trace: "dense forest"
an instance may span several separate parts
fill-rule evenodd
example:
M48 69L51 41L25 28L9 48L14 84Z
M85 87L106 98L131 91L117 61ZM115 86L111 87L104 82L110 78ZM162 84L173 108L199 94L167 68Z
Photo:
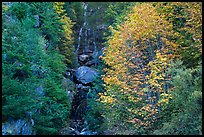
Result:
M2 135L202 135L202 2L2 2Z

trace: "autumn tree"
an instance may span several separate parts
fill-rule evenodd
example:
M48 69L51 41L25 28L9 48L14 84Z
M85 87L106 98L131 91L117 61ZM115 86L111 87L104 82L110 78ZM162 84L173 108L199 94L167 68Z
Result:
M107 112L104 114L108 121L115 123L117 127L120 122L124 123L128 127L129 124L136 128L141 127L147 127L157 120L159 111L161 111L162 106L167 103L169 98L167 90L168 82L169 78L165 72L169 62L177 56L173 53L178 46L172 37L178 34L173 32L173 26L165 20L164 16L158 14L155 8L149 3L144 3L135 6L130 14L126 17L126 21L115 29L111 28L113 35L109 39L107 43L109 45L104 52L104 56L102 58L108 66L108 67L104 69L105 73L103 79L106 84L105 85L106 92L100 94L100 100L107 108ZM162 94L165 98L161 98Z
M177 53L180 54L180 59L182 59L184 64L189 67L193 67L197 65L198 65L201 60L202 52L202 3L200 2L165 2L163 3L154 3L155 6L158 12L165 16L166 19L173 25L173 29L178 33L178 35L174 37L174 38L179 45L180 45L178 49L177 48Z

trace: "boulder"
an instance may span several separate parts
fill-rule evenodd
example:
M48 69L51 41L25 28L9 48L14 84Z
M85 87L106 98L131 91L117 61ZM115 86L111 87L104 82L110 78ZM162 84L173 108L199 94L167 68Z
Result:
M86 66L83 66L79 67L77 70L76 68L75 75L77 80L83 84L88 84L94 81L96 77L100 76L99 75L98 72L91 68Z
M88 61L89 57L88 55L82 54L83 55L79 55L79 61L84 62Z
M32 132L32 121L29 121L29 122L22 119L14 120L16 119L10 118L6 123L2 124L2 135L30 135L34 134Z
M18 61L17 61L14 63L16 67L20 67L24 66L24 64Z

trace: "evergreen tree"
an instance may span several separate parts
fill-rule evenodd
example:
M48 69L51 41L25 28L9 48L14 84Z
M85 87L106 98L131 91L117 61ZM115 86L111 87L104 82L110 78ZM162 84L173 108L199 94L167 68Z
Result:
M31 113L32 117L35 122L34 130L36 131L36 134L56 134L60 128L64 126L69 120L70 102L67 98L67 95L65 91L62 87L63 72L65 71L65 64L63 61L65 57L58 52L54 47L47 50L46 45L49 40L55 40L60 36L54 36L49 39L45 39L45 38L39 29L34 27L36 22L31 11L34 9L31 5L36 3L24 3L21 7L22 3L12 3L11 8L4 8L2 32L2 56L3 54L2 63L3 68L2 75L3 88L2 95L2 107L4 123L10 115L15 118L25 118L27 113ZM21 8L25 8L25 16L20 16L18 11L13 12L13 9L21 11ZM51 24L48 28L51 30L53 27ZM49 11L49 3L47 7ZM53 7L51 7L50 11L52 11ZM49 31L48 35L52 33Z

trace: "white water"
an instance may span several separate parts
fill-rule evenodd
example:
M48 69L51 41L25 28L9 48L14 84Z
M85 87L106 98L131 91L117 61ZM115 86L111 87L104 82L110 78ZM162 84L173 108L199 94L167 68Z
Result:
M76 47L75 53L78 53L79 49L81 45L81 37L83 36L83 32L82 34L84 28L86 28L87 24L86 15L87 17L87 8L88 4L84 2L83 7L84 5L84 22L81 28L80 29L79 33L78 42L77 49ZM86 29L85 34L85 43L82 45L85 45L87 44L87 33L88 33ZM85 46L83 48L83 52L84 54Z
M83 52L82 54L86 54L89 49L93 51L91 52L95 52L90 56L94 57L92 56L96 57L94 59L95 61L94 66L98 65L97 64L96 62L98 53L97 50L97 45L95 33L92 28L93 26L88 26L88 16L91 15L89 11L87 10L88 4L89 3L83 2L83 8L84 12L83 17L84 15L83 22L83 23L79 30L77 42L77 46L75 50L75 68L78 68L79 66L78 54L81 54L81 51ZM97 134L97 132L93 132L89 130L89 126L87 122L83 118L83 113L87 112L86 111L87 104L86 103L87 99L86 101L89 91L87 94L85 92L86 97L84 98L81 94L86 91L81 90L83 89L77 88L77 92L76 96L74 96L73 101L74 103L72 104L73 108L72 109L70 127L71 131L73 131L73 134L78 135L93 135ZM92 33L92 34L89 33L93 32ZM90 45L91 43L91 47Z
M81 38L82 34L83 26L85 25L85 21L83 25L81 28L80 28L78 40L78 45L76 51L75 49L75 53L78 53L78 51L80 47Z
M85 20L81 28L80 29L78 39L78 43L77 47L75 51L75 67L78 67L78 52L80 48L81 44L81 38L83 35L83 30L87 25L86 17L87 15L87 8L88 4L84 2L83 6L84 10L84 16ZM83 54L84 52L85 46L84 48L83 46ZM86 35L85 42L87 38L87 37Z
M83 48L83 55L85 52L86 47L84 46L88 45L87 40L87 32L88 34L87 25L88 25L87 20L87 11L88 3L84 2L84 20L85 34Z

